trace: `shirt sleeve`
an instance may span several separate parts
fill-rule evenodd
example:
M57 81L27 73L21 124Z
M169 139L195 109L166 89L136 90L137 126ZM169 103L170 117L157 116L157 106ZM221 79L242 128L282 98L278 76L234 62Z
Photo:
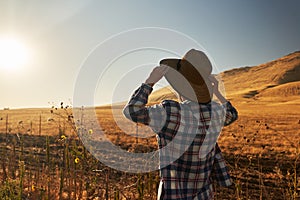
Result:
M219 185L222 186L227 187L231 185L232 185L232 180L229 174L228 168L227 167L223 156L221 152L221 150L217 143L215 147L215 157L213 167L212 175L212 179L216 180Z
M137 123L141 123L147 125L148 125L152 128L154 132L158 132L162 128L164 121L165 123L166 113L164 107L160 104L156 104L152 106L145 106L148 102L148 98L152 91L152 87L146 84L142 84L133 94L130 99L126 106L124 107L123 112L124 116L130 120Z
M226 113L224 125L225 126L229 125L238 119L238 113L237 111L228 100L224 105L226 109Z

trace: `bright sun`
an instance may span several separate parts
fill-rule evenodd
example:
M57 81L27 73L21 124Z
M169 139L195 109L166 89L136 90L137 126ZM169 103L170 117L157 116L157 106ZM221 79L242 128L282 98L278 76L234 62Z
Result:
M17 40L12 38L8 38L2 39L0 37L0 69L13 70L17 70L24 66L24 65L28 63L29 59L29 51L23 43Z

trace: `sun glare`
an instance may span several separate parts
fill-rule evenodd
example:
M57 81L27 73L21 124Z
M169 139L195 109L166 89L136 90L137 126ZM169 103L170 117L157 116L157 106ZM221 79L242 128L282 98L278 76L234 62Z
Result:
M0 37L0 69L11 70L17 70L19 69L28 63L29 59L29 51L23 43L15 39L11 38L1 39Z

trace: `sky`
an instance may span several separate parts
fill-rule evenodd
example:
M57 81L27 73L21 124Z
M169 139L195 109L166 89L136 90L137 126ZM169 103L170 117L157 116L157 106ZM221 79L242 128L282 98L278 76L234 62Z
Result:
M163 58L169 56L181 56L190 48L194 48L200 45L209 55L215 64L214 73L245 66L253 66L273 60L298 50L300 46L300 14L299 10L300 0L250 0L215 0L203 1L155 0L151 1L131 0L124 1L76 0L28 1L0 0L0 63L4 66L0 68L0 109L8 108L49 107L53 104L58 104L62 101L70 105L74 104L74 98L79 98L78 104L87 102L97 105L107 104L116 101L127 100L131 94L147 77L153 67ZM26 58L22 64L17 62L12 66L5 66L1 60L6 60L9 54L13 58L5 64L10 65L13 61L22 60L17 50L25 49ZM6 42L13 40L21 47L10 50ZM161 81L160 86L166 85L165 81Z

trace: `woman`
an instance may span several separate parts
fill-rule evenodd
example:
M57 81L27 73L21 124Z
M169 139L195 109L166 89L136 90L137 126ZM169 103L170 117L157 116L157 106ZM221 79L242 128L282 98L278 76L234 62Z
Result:
M159 145L160 171L161 180L158 193L158 199L170 200L177 199L183 200L196 199L213 199L213 192L212 181L216 179L221 186L230 186L232 183L220 149L217 143L217 139L223 125L228 125L237 119L238 114L235 108L223 96L218 89L218 82L212 74L212 66L208 58L204 52L192 49L184 55L182 59L165 59L160 62L160 66L154 68L150 75L146 80L134 93L123 111L124 115L132 121L150 126L157 135L158 145ZM153 87L164 76L180 97L181 102L170 100L165 100L158 104L150 106L146 106ZM213 101L212 99L213 93L219 100L219 102Z

